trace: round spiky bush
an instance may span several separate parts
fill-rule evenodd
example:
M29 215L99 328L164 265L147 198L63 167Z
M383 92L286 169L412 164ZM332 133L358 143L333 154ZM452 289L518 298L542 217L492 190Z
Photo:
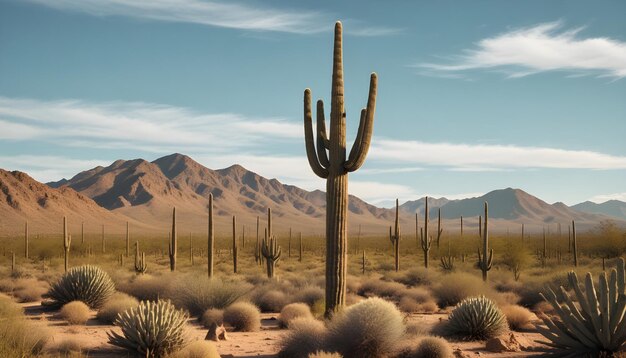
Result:
M394 351L405 332L404 316L394 304L380 298L370 298L349 307L334 317L330 323L327 347L330 351L337 352L347 357L384 357L389 355Z
M50 289L44 297L46 301L42 302L43 305L58 308L69 302L76 301L82 301L90 307L96 309L102 306L105 302L115 291L115 286L109 275L99 267L90 265L86 265L72 268L61 277Z
M91 315L89 308L86 304L81 301L73 301L64 305L59 312L59 316L70 324L77 325L84 325L89 319Z
M184 328L188 318L187 313L182 310L177 310L172 303L163 299L156 302L143 301L136 307L127 310L119 315L114 323L122 329L122 335L113 331L107 332L110 344L127 349L147 357L161 357L178 349L184 345Z
M495 303L484 296L468 298L460 302L451 313L444 328L445 333L450 335L459 337L470 340L483 340L497 336L507 331L507 321L505 316Z
M289 329L281 338L280 343L281 349L277 356L281 358L308 358L310 354L317 352L323 348L326 335L326 329L323 322L310 318L296 318L290 322Z
M421 339L417 346L412 350L400 356L403 358L453 358L454 356L453 350L449 343L445 339L438 337L426 337Z
M287 305L282 309L278 318L279 326L284 328L288 327L290 322L294 319L303 317L306 318L313 318L310 308L307 304L303 303L292 303Z
M223 322L234 328L235 331L250 332L258 331L260 328L260 321L261 321L259 309L253 304L246 302L236 302L225 309L223 313Z

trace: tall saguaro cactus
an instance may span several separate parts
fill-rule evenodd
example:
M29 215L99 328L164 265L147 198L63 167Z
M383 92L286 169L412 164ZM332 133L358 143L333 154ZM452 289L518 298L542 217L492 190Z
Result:
M314 138L312 122L311 91L307 88L304 92L304 120L305 142L308 161L314 173L327 181L326 190L326 280L325 315L328 317L345 305L347 259L347 237L348 173L358 170L364 162L370 145L373 129L377 88L377 74L371 74L367 107L361 110L359 126L355 143L346 159L346 114L344 106L344 90L342 52L342 24L338 21L335 26L330 121L330 135L327 136L323 101L317 100L317 142Z
M275 237L268 237L268 230L265 231L266 234L261 246L261 251L266 260L267 272L268 278L272 279L274 276L276 263L279 261L281 254L281 247L279 246Z
M429 258L428 260L429 252L431 247L432 239L429 235L428 230L429 217L428 212L429 214L428 207L428 197L425 197L425 202L424 227L420 234L421 247L424 253L424 267L428 269Z
M177 244L177 239L176 216L176 209L174 206L172 217L172 227L171 232L170 239L168 243L168 247L170 263L170 271L176 271Z
M209 196L209 225L208 240L206 252L207 258L207 269L209 274L209 278L213 277L213 253L215 250L215 230L213 227L213 192Z
M63 236L64 242L63 240L64 254L64 269L66 273L68 269L69 260L69 256L71 243L71 235L69 235L67 225L67 220L65 216L63 218Z
M482 230L482 245L483 243L482 255L479 247L478 252L478 265L482 273L483 281L487 281L488 272L492 267L493 253L493 249L488 249L488 204L486 201L484 204L484 226Z
M399 211L399 203L397 198L396 201L395 224L394 230L392 234L392 226L389 227L389 236L390 240L393 245L394 249L395 265L395 271L397 272L399 271L400 263L399 258L400 260L400 238Z

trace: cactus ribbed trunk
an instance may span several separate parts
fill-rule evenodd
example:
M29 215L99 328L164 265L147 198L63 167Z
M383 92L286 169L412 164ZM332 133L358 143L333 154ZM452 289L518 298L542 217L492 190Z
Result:
M64 215L63 220L63 236L64 258L64 271L67 272L69 265L69 257L71 242L71 237L68 232L67 221L66 217Z
M347 215L348 193L348 173L357 170L364 162L368 151L372 135L377 85L377 78L374 72L371 76L367 108L362 109L356 140L346 161L346 115L344 107L344 90L342 52L342 24L338 21L335 26L330 121L330 139L327 135L323 101L319 100L317 104L317 142L314 138L312 122L311 97L311 89L306 89L304 95L304 117L305 143L308 161L315 174L327 180L326 185L326 298L325 316L330 317L344 306L345 302L347 259Z
M172 217L172 227L170 237L168 244L169 254L170 265L170 269L172 272L176 270L177 246L177 239L176 216L176 209L174 206Z
M575 223L576 222L572 221L572 248L573 252L574 266L577 267L578 265L578 260L577 241L576 234Z
M389 236L390 240L394 247L394 261L395 271L398 272L400 268L400 237L399 214L399 202L397 198L396 201L395 223L395 227L393 233L390 225L389 232Z
M429 235L429 227L428 229L429 220L428 197L425 197L424 227L420 234L421 247L424 253L424 266L427 270L429 262L429 252L431 247L432 239Z
M232 220L232 249L233 267L233 271L236 275L238 269L237 265L238 255L238 250L236 236L236 216L233 215Z
M487 281L488 276L488 272L492 267L493 253L493 249L489 249L488 244L489 237L488 232L488 204L486 201L484 204L484 226L482 230L482 245L483 243L482 252L482 256L480 248L478 251L478 265L482 272L483 281Z
M208 264L207 262L208 276L210 278L212 278L214 274L214 234L213 211L213 194L209 194L208 215L208 235L207 252Z

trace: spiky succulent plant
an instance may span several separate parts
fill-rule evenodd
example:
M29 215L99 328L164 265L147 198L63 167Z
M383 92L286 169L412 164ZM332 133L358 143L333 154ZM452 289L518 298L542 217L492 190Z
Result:
M71 301L82 301L91 308L99 308L115 291L115 286L109 275L99 267L90 265L85 265L69 269L56 283L54 283L44 297L43 305L58 308Z
M187 313L182 310L177 310L173 304L166 300L160 300L156 302L142 301L137 307L129 309L119 314L114 324L120 327L122 331L121 335L114 331L107 332L109 343L141 354L146 357L162 357L178 349L184 345L184 328L188 318Z
M478 297L471 297L461 301L451 313L446 324L444 329L447 334L470 340L482 340L497 336L503 333L507 330L507 324L506 317L493 301L483 296Z

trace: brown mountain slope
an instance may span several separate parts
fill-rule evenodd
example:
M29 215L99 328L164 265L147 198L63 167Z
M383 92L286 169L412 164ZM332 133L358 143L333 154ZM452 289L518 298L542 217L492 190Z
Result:
M86 195L81 194L70 188L64 187L55 189L38 182L23 172L15 171L11 172L0 169L0 235L7 235L21 234L24 229L24 223L28 219L30 232L34 235L38 233L62 233L62 217L67 216L71 232L76 233L80 232L81 221L85 223L86 231L95 232L103 223L113 230L121 230L125 225L127 219L123 216L109 211L101 207ZM132 222L133 227L139 227L140 223Z

